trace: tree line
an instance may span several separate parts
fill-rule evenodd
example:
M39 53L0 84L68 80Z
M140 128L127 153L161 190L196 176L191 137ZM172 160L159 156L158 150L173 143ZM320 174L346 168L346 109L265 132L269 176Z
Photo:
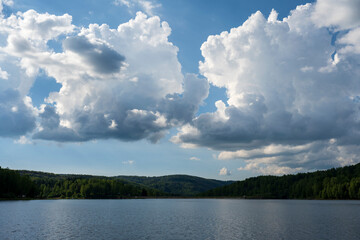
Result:
M186 175L169 175L165 176L155 177L133 176L118 176L114 178L118 179L122 179L144 185L151 188L157 189L163 192L167 193L172 196L177 196L186 197L195 196L198 194L211 189L222 186L232 183L232 181L223 181L192 176Z
M121 179L118 177L101 177L85 175L63 175L29 171L19 171L0 168L0 198L4 199L27 198L38 198L42 199L63 198L84 198L88 199L95 198L123 198L146 197L173 196L190 196L201 189L208 188L215 183L189 176L178 175L174 176L166 176L159 178L131 177L127 179ZM294 175L285 175L280 177L274 176L264 176L254 177L212 189L196 195L198 197L230 197L253 198L294 199L360 199L360 164L324 171L319 171L311 173L301 173ZM194 189L193 185L199 185L197 189Z
M280 177L274 176L264 176L254 177L225 186L213 189L198 195L204 197L232 197L255 198L292 199L360 199L360 164L357 165L323 171L319 171L311 173L301 173L294 175L285 175Z
M38 193L38 188L36 184L32 181L28 175L21 175L17 172L12 170L6 169L4 169L0 167L0 198L19 198L26 197L33 198L37 196L39 192Z
M38 198L42 199L61 198L88 198L86 199L96 198L100 199L107 198L122 198L145 197L151 197L164 196L165 194L158 190L135 184L126 181L99 177L91 177L87 176L81 177L65 177L67 176L54 177L55 175L48 177L37 177L26 175L27 174L21 175L18 171L0 168L0 198L12 199L17 198Z
M39 187L40 191L39 198L81 198L92 199L107 198L111 199L118 198L145 197L149 196L150 197L160 196L164 194L157 190L139 186L134 184L123 181L108 179L99 178L95 178L78 179L80 178L74 179L57 180L45 179L35 179L35 181Z

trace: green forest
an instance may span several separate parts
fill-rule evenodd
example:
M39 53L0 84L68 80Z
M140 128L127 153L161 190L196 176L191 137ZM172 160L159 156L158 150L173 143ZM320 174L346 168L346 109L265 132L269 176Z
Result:
M166 194L161 192L158 190L121 180L117 180L99 177L75 175L58 175L47 173L34 172L28 171L18 171L0 168L0 198L37 198L41 199L64 198L84 198L88 199L123 198L146 197L166 196Z
M59 198L64 199L68 198L83 199L102 199L109 198L113 199L147 197L214 197L276 199L360 199L360 164L357 165L309 173L301 173L293 175L275 176L259 176L236 182L215 180L185 175L172 175L160 177L149 177L127 176L105 177L85 175L56 174L22 170L12 170L0 168L0 199L7 199L55 199Z
M214 188L219 187L233 183L233 181L223 181L192 176L186 175L167 175L169 176L153 177L129 176L117 176L116 179L121 179L147 186L148 187L156 189L169 194L172 196L184 196L182 197L190 196L194 196L201 193Z
M89 179L70 179L53 181L49 181L41 179L35 180L35 181L39 187L39 198L80 198L93 199L106 198L128 198L142 196L142 197L151 196L153 197L165 195L157 190L139 186L129 183L122 181L106 179L96 178Z
M37 197L39 193L38 190L38 186L34 183L36 182L32 181L28 175L20 175L20 173L19 172L7 169L2 169L0 166L0 198L9 198L28 197L32 198Z
M199 195L202 197L235 197L248 198L271 199L360 199L360 164L323 171L319 171L311 173L301 173L294 175L285 175L280 177L274 176L262 176L249 178L243 181L239 181L232 184L207 191Z

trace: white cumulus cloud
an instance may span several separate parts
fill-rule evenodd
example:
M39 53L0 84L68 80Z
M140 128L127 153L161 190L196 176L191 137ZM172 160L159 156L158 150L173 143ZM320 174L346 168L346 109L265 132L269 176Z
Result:
M177 57L178 48L167 40L172 31L167 22L162 22L159 17L148 17L139 11L135 18L112 29L107 25L91 24L87 27L78 28L71 23L72 17L67 14L58 16L47 13L43 14L30 10L0 19L0 37L6 45L0 46L0 61L3 78L8 77L10 81L0 81L1 89L9 89L0 105L5 120L0 128L0 135L23 135L37 127L32 138L60 141L84 141L101 138L115 138L127 141L145 139L155 142L161 138L169 128L191 121L199 106L208 93L209 86L207 81L191 74L183 75ZM40 111L33 108L31 101L21 107L21 99L28 99L28 93L40 71L53 78L61 85L60 91L50 93ZM63 52L55 52L48 45L49 40L57 41L62 44ZM20 125L15 131L9 124ZM13 98L7 97L10 93Z
M277 13L273 10L267 19L260 11L253 14L240 26L216 35L209 36L200 48L204 58L199 67L200 71L212 85L226 88L227 102L216 102L217 112L201 114L185 127L180 130L177 135L172 138L173 142L183 145L202 146L224 151L218 155L220 159L238 158L247 159L255 158L262 159L272 157L273 163L263 163L263 173L268 172L282 173L302 170L301 165L308 169L336 166L342 165L346 158L349 163L354 161L352 154L359 152L356 147L360 134L359 128L360 114L359 108L360 90L360 72L358 67L360 62L357 23L359 15L348 16L339 8L342 18L349 17L343 21L333 20L342 28L351 28L340 33L336 41L332 43L333 33L327 28L337 25L330 21L318 22L315 16L320 16L321 1L314 5L310 4L299 6L287 17L281 20L277 20ZM340 1L347 5L345 10L356 6L351 1ZM273 167L266 170L266 166L278 166L278 171ZM336 143L329 143L329 139L336 139ZM356 12L359 8L351 10Z
M333 27L342 29L346 29L355 27L360 26L360 0L318 0L315 4L315 10L312 14L312 18L316 25L323 27L323 26L328 27Z

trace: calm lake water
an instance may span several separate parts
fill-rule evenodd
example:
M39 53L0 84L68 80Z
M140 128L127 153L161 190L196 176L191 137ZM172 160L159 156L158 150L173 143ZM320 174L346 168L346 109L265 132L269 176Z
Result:
M0 201L0 239L116 239L157 239L220 239L225 240L238 239L360 239L360 201L317 201L295 200L240 200L218 199L135 199L131 200L44 200L22 201Z

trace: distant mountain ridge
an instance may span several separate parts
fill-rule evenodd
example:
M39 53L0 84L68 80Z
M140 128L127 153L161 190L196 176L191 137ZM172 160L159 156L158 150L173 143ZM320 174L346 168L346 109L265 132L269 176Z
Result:
M20 198L20 196L24 196L32 198L48 199L49 198L73 198L104 199L109 198L113 199L124 198L149 197L169 196L170 195L155 189L149 188L143 185L131 182L121 179L114 179L110 177L72 174L57 174L44 172L23 170L0 169L0 198ZM35 188L30 195L28 191L22 187L20 180L24 179L30 183L27 184L34 184Z
M276 176L262 176L254 177L241 181L223 181L186 175L172 175L157 177L131 176L116 176L112 177L72 174L57 174L35 171L0 169L0 198L18 198L25 195L31 198L125 198L148 197L221 197L283 199L360 199L360 163L355 165L308 173L300 173L292 175Z
M232 183L235 181L224 181L212 179L207 179L199 177L187 175L182 175L171 175L156 177L132 176L118 176L113 178L117 179L121 179L136 183L141 184L148 187L156 189L163 192L168 193L174 196L194 196L201 193L209 190L215 188L227 185Z
M53 181L71 179L93 179L91 178L101 179L120 180L140 186L146 187L151 189L155 189L169 196L184 196L188 197L190 196L194 196L211 189L227 185L232 183L235 181L224 181L212 179L208 179L194 176L177 174L178 175L169 175L156 177L138 176L131 176L121 175L112 177L100 176L87 175L73 174L57 174L37 171L21 170L16 170L22 175L27 175L34 179L38 179L37 181L43 178L52 179Z

